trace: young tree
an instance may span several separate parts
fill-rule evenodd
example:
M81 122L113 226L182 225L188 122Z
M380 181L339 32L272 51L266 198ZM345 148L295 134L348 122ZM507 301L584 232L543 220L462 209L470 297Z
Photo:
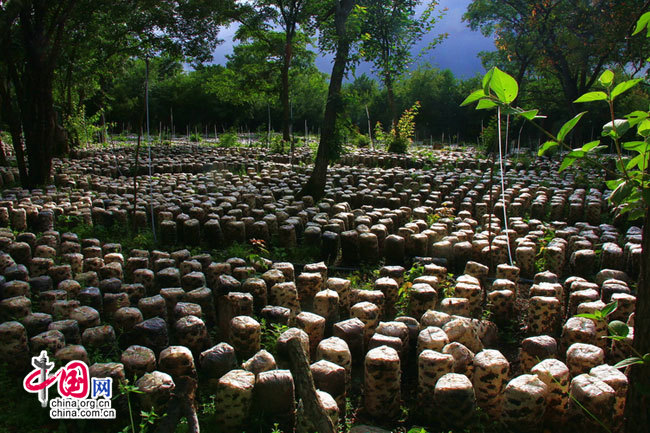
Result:
M387 91L388 102L393 128L399 136L396 125L398 116L394 93L394 83L407 69L413 61L412 47L432 30L437 21L441 18L444 12L435 12L439 2L435 0L424 1L420 0L364 0L359 3L365 10L362 28L362 40L360 48L360 52L362 59L373 64L373 72L379 76ZM431 50L447 36L442 34L431 40L424 50ZM427 5L418 18L416 8L423 3Z
M329 163L333 155L336 154L341 144L337 135L337 122L339 115L343 110L343 104L341 92L342 83L350 58L351 47L358 33L358 23L351 20L351 16L358 18L360 11L356 7L356 0L329 0L323 2L321 12L321 46L326 50L335 52L335 56L328 91L328 95L322 124L320 141L313 170L310 177L300 192L299 196L311 195L316 200L320 199L324 194ZM328 19L333 14L333 21Z
M280 99L282 106L282 132L284 141L290 141L290 125L291 121L290 108L290 70L294 56L295 40L300 30L305 34L309 31L311 21L315 12L314 3L306 0L258 0L241 5L235 16L242 25L237 34L238 39L245 41L255 39L263 41L267 44L269 52L277 53L277 38L273 36L273 29L281 27L283 39L282 44L280 74Z

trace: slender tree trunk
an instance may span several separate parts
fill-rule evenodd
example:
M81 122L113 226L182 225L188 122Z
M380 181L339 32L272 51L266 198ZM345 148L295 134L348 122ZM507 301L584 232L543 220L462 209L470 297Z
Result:
M336 4L335 22L337 37L336 54L329 85L328 96L320 136L320 140L314 168L308 181L300 192L299 196L311 195L316 201L323 197L325 190L327 174L327 170L332 153L341 144L336 142L336 126L337 118L343 107L343 102L341 96L341 88L349 56L350 42L346 33L346 25L347 19L355 4L355 0L338 0Z
M29 165L29 171L28 182L30 187L46 184L49 180L51 172L52 155L55 144L56 120L53 105L53 72L51 66L35 60L28 71L27 84L23 90L25 94L25 105L22 109L23 115L23 127L25 134L25 141Z
M24 188L28 188L28 175L25 161L25 157L23 147L23 139L21 130L21 126L18 115L12 104L8 81L5 81L0 83L0 93L1 109L5 114L7 122L9 126L9 130L12 140L12 144L16 158L21 184Z
M374 140L373 140L371 123L369 113L368 106L369 105L365 104L365 109L367 117L368 127L368 137L369 137L373 152L375 149Z
M387 91L388 100L389 108L391 116L391 121L393 130L395 131L396 137L399 137L399 131L397 127L398 120L397 118L398 116L397 111L394 94L392 78L387 76L384 81Z
M6 154L5 153L4 144L2 141L2 137L0 133L0 165L5 166L7 166ZM0 132L1 134L1 130Z
M282 124L283 140L289 142L291 138L290 133L290 109L289 86L289 71L293 53L292 46L292 35L287 34L285 43L285 47L282 71L281 72L281 100L283 112Z
M650 353L650 207L646 207L642 239L642 254L636 301L634 335L633 345L637 352L643 355ZM647 432L650 421L650 364L632 365L629 376L629 385L626 404L626 432Z

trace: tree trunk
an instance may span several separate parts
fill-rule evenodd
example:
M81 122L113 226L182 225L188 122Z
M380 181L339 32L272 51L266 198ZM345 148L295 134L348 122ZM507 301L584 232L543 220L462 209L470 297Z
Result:
M642 254L636 301L634 335L633 345L637 352L643 355L650 353L650 207L646 207L642 239ZM647 432L650 421L650 365L646 364L633 365L630 369L629 382L625 412L626 416L626 432Z
M392 78L388 76L383 80L387 90L388 103L391 116L391 121L392 127L395 132L396 137L399 137L399 131L397 127L398 125L398 118L397 120L398 115L394 95Z
M7 166L6 154L5 153L4 144L2 141L1 130L0 133L0 165L5 166Z
M281 72L281 100L283 112L283 123L282 128L283 136L283 140L288 142L291 138L290 133L290 115L289 80L289 72L292 56L292 36L287 33L285 44L285 48L282 71Z
M20 122L17 114L11 102L11 95L9 89L9 83L5 81L0 83L0 93L1 109L5 114L7 122L9 126L9 130L12 140L12 144L16 158L21 184L24 188L28 188L28 177L23 148L23 140Z
M300 192L299 196L311 195L316 201L323 197L325 190L328 165L333 152L340 144L336 142L336 126L337 118L342 109L341 87L347 65L350 47L350 42L346 34L346 21L355 3L355 0L339 0L336 4L335 26L337 35L336 54L329 85L328 96L323 120L319 145L314 168L308 181Z
M27 74L27 84L23 90L26 94L23 109L23 127L25 134L25 141L29 165L28 183L31 188L48 183L51 172L52 154L55 144L56 123L53 105L53 94L52 90L53 74L51 65L47 65L40 61L33 61Z

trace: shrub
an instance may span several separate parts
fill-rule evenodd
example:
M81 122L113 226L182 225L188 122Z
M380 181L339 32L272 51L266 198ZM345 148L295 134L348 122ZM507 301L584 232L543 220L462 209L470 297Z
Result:
M355 139L355 145L360 148L364 148L370 146L371 142L370 138L367 136L363 134L358 134Z
M219 147L229 148L232 147L236 147L238 144L238 136L234 133L230 132L228 133L222 134L219 139Z
M189 138L189 141L194 143L198 143L202 141L202 137L197 133L192 133Z

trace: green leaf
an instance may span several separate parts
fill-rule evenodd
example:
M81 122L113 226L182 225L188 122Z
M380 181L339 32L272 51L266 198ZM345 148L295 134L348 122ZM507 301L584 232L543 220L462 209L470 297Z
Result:
M650 22L650 12L646 12L641 16L637 22L636 27L632 35L635 35L639 33L645 28L647 27L649 22Z
M533 110L523 111L525 112L520 112L519 115L525 118L530 121L534 120L536 118L539 111L540 110L534 109Z
M619 84L612 90L611 95L611 99L613 100L618 96L632 88L642 81L642 79L632 79L634 80L629 80L621 83Z
M624 181L614 190L610 196L610 199L613 203L618 204L622 203L625 198L628 197L633 187L631 183Z
M597 141L592 141L583 145L582 149L581 150L585 152L588 152L592 150L597 147L600 143L600 140L595 140Z
M601 91L596 91L592 92L589 92L581 96L573 102L576 103L583 103L597 101L604 101L608 98L607 94Z
M606 186L611 190L615 190L620 184L624 182L624 179L616 179L614 180L606 181Z
M480 89L473 92L462 102L460 106L465 106L470 104L483 98L487 96L483 90L484 89Z
M593 313L580 313L582 314L577 314L573 317L578 317L590 319L595 320L601 320L601 317Z
M490 83L494 73L494 70L497 68L492 68L487 72L483 78L482 83L483 90L486 95L489 94L490 87Z
M622 147L627 150L642 152L647 150L647 146L649 146L650 144L649 144L644 141L629 141L631 142L626 142L622 143Z
M625 116L629 121L631 127L635 126L642 121L648 118L649 116L648 112L640 111L635 111Z
M605 70L601 75L599 79L600 84L604 87L609 87L612 83L614 79L614 73L610 70Z
M497 106L497 103L489 99L480 99L478 103L476 109L478 110L489 109L493 108Z
M637 128L637 132L640 136L644 137L648 137L650 134L650 119L644 119L638 124Z
M617 309L618 305L618 301L614 301L608 304L600 310L603 315L603 317L606 317Z
M543 156L546 152L555 147L559 146L559 143L555 141L546 141L539 150L538 152L538 156Z
M624 323L620 321L616 320L614 320L608 324L608 327L612 335L620 337L626 337L629 333L629 327Z
M564 124L558 133L557 137L558 141L563 141L566 137L569 132L573 129L586 112L582 112L575 116L575 117Z
M516 98L519 91L519 87L517 81L511 76L498 68L494 68L492 77L489 83L490 88L493 90L499 100L500 101L505 104L511 104Z
M612 122L606 123L603 127L602 136L608 136L614 138L614 139L622 137L630 128L629 120L625 119L617 119Z
M638 357L633 357L622 360L613 366L616 368L623 368L627 367L631 365L639 364L643 364L644 363L643 359L642 359Z
M578 158L566 156L562 162L562 163L559 169L559 172L561 172L573 165Z

